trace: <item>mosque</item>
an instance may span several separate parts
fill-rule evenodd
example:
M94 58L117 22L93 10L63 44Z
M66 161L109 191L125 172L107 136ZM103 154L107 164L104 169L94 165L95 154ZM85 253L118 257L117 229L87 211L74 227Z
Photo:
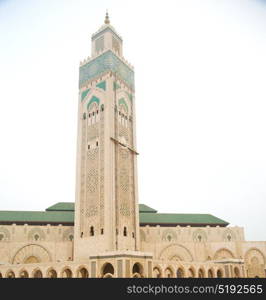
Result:
M123 40L110 23L108 14L106 14L105 21L98 31L91 36L91 56L80 63L79 78L78 120L75 203L56 203L42 211L0 211L0 278L99 278L122 277L133 278L144 277L148 278L168 277L172 278L191 277L205 278L212 277L265 277L266 241L246 241L243 227L229 227L229 223L210 214L198 214L160 213L154 208L138 203L136 130L134 83L134 68L123 56Z

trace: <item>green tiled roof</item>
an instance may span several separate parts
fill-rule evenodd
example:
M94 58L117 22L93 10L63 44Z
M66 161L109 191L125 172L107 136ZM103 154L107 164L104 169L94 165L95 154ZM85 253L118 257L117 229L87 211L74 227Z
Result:
M178 214L156 213L140 213L140 223L144 225L145 224L176 224L185 225L194 224L192 225L201 224L208 225L215 224L223 226L230 224L212 215L208 214Z
M46 211L74 211L74 202L59 202L47 208Z
M154 209L144 204L139 204L139 212L142 213L156 213L158 212Z
M9 222L18 223L48 223L46 224L55 223L74 223L74 215L73 211L63 211L65 212L59 211L0 211L0 223L11 223Z
M46 211L0 211L0 224L8 224L12 223L23 224L27 223L30 224L65 224L74 225L74 202L59 202L47 208ZM144 204L139 204L140 220L140 226L150 225L175 226L179 225L204 226L210 225L211 226L227 226L229 223L214 216L209 214L173 214L159 213L154 209Z

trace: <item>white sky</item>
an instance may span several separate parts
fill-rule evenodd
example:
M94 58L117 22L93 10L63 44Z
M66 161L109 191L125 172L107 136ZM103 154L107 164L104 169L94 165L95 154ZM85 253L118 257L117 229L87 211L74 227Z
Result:
M266 168L265 112L266 108L266 0L167 0L163 1L77 0L42 0L0 0L0 210L42 210L58 201L73 202L75 193L75 170L79 61L90 55L90 37L103 23L106 7L109 11L111 23L124 39L124 57L135 66L136 91L137 128L139 183L139 201L157 209L161 212L192 213L210 213L229 222L233 225L243 226L248 240L266 240L265 224Z

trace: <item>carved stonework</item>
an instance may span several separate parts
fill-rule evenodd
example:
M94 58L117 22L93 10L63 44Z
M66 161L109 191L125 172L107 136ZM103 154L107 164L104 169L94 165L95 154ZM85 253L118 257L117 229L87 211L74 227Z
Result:
M48 251L42 246L34 244L30 244L30 245L25 246L18 250L15 254L12 260L12 263L15 264L31 263L34 262L43 263L51 261L51 257Z

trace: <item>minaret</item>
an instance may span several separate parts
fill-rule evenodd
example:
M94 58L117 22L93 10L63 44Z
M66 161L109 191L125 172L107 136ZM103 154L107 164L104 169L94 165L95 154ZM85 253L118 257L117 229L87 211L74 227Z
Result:
M134 71L132 66L122 57L123 45L122 39L111 25L107 12L104 24L91 38L92 56L80 63L79 78L78 124L77 159L76 188L75 217L75 233L74 254L75 260L83 260L100 253L120 251L139 251L139 221L138 200L136 150L135 123Z

